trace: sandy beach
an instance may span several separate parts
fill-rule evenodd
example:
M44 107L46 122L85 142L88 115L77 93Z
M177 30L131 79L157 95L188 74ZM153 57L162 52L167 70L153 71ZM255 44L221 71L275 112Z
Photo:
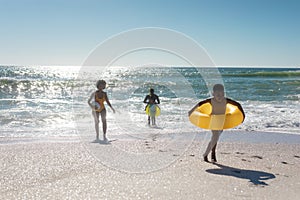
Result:
M231 141L229 134L224 134L223 139L219 144L217 153L218 163L207 163L202 160L201 151L202 140L196 138L186 150L180 156L175 149L160 150L165 141L155 140L114 140L107 144L78 141L50 141L46 140L32 141L2 138L0 146L0 164L1 168L0 179L1 199L298 199L300 184L300 145L294 138L292 143L268 141L268 135L262 133L265 139L259 143L250 141L251 133L246 133L237 141ZM124 147L135 155L139 153L146 155L147 151L155 152L160 158L172 161L167 165L152 171L135 173L122 169L122 162L131 162L136 166L140 165L129 157L123 161L113 154L114 146L120 150ZM109 152L112 161L118 159L122 161L117 168L113 161L111 167L103 162L87 149L88 145L90 150L99 148L103 152ZM278 141L282 137L287 138L287 134L278 134ZM299 141L300 136L290 135ZM257 133L251 136L256 137Z

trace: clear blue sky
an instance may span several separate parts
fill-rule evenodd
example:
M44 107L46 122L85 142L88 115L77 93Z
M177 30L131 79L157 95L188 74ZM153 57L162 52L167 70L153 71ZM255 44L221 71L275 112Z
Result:
M159 0L57 0L0 0L0 64L29 65L81 65L88 54L101 42L111 36L130 29L145 27L159 27L171 29L184 33L194 39L206 49L217 65L224 66L256 65L263 66L300 66L300 1L296 0Z

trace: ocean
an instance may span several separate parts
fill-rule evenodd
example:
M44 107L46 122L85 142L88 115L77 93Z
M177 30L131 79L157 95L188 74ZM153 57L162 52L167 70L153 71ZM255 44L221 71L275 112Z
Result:
M199 133L204 131L189 123L187 112L198 102L210 97L213 84L219 82L225 84L226 96L241 103L246 115L245 122L231 131L244 131L249 132L253 131L276 132L294 134L300 134L299 130L300 124L299 118L300 114L300 68L278 68L223 67L218 68L170 67L153 66L141 67L111 67L103 68L95 67L88 71L84 67L60 66L0 66L0 138L71 138L81 136L95 139L94 124L90 108L87 103L89 97L96 89L95 83L99 79L104 79L107 83L106 91L111 103L116 111L115 115L107 106L108 137L143 137L143 134L169 134L176 133L180 134ZM144 110L145 106L143 102L144 98L149 92L149 88L153 88L160 99L161 114L157 119L158 128L152 129L147 126L147 117Z

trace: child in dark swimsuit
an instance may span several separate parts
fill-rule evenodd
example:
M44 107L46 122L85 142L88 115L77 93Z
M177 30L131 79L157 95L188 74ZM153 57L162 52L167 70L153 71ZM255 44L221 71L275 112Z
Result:
M151 106L155 104L160 104L160 102L159 97L155 94L154 93L154 89L151 88L150 90L150 94L146 96L143 102L148 104L146 106L145 111L147 107L150 106ZM150 119L151 117L152 125L155 125L155 113L150 116L148 116L148 123L150 126ZM151 111L150 109L150 114L151 112ZM151 109L151 107L149 108Z

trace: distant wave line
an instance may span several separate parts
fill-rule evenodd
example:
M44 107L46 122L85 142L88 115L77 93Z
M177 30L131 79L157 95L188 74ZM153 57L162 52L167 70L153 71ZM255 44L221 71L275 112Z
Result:
M222 74L222 76L227 76L244 77L263 77L261 76L268 77L295 77L300 76L300 71L287 71L283 72L260 72L250 73L234 74Z

